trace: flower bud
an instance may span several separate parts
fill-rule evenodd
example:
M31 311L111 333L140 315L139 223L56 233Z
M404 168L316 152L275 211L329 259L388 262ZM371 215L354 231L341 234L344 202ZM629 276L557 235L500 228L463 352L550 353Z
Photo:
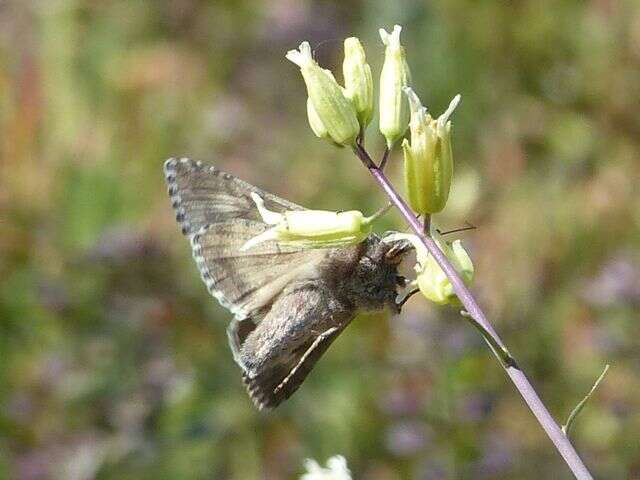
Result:
M332 76L320 67L313 59L309 42L303 42L297 50L290 50L285 57L300 67L307 89L308 95L319 120L324 126L329 136L336 143L342 145L349 145L354 143L360 129L355 108L350 100L346 98L341 88Z
M316 111L310 98L308 96L307 101L307 112L309 124L312 130L317 137L325 139L330 139L329 134L326 128L319 117Z
M345 57L343 63L343 73L345 85L345 94L352 102L355 108L360 125L362 129L366 128L372 118L373 110L373 86L371 69L366 60L364 49L359 39L355 37L348 37L344 42Z
M280 244L305 248L327 248L359 243L365 239L371 231L371 223L377 216L366 217L359 211L336 212L317 210L294 210L281 213L270 211L265 207L263 199L255 192L250 195L254 201L263 220L266 224L275 226L249 240L241 247L241 251L245 251L265 241L276 241Z
M401 90L410 83L410 73L406 58L404 47L400 43L401 26L395 25L392 34L387 32L383 29L378 30L385 47L385 57L381 73L380 80L379 111L380 109L379 127L387 142L387 147L390 149L396 141L404 135L409 119L409 112Z
M416 261L415 270L417 274L415 282L424 296L435 303L440 305L460 303L448 278L435 259L416 235L405 233L395 233L385 237L383 241L390 242L401 240L409 240L416 250ZM462 246L461 241L456 239L451 245L436 234L434 239L467 286L473 281L474 267L469 256Z
M451 140L451 124L449 117L460 102L460 95L455 96L447 109L436 121L427 113L427 109L423 107L418 97L411 88L405 87L404 91L407 95L411 111L411 119L409 125L411 136L411 144L406 138L402 144L405 167L405 186L409 202L414 211L421 214L430 214L439 212L444 208L449 195L453 171L453 164Z

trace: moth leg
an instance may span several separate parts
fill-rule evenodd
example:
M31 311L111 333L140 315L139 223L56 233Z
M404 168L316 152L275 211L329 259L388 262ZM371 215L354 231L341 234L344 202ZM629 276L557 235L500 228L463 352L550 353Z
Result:
M323 342L328 338L339 330L337 327L332 327L318 336L312 344L306 351L300 359L296 365L290 372L274 390L274 394L277 394L289 381L297 372L299 369L305 362L309 356L316 348L319 345Z
M400 300L396 302L396 306L399 312L404 304L414 295L420 291L419 288L416 287L404 295Z

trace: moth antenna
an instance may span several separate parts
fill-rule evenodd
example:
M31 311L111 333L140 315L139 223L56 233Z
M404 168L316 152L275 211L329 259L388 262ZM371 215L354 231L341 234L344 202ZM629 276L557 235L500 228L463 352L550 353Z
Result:
M441 235L446 235L459 232L477 229L477 227L469 222L465 220L465 227L461 227L456 229L449 230L444 232L439 229L436 229L436 232Z

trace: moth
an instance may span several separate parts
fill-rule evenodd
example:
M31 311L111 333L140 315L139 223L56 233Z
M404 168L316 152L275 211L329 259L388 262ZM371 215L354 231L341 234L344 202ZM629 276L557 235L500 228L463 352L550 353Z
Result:
M243 252L240 247L272 226L264 223L251 196L257 194L264 200L264 205L271 211L302 210L301 206L266 192L214 167L185 158L165 161L164 172L172 205L183 233L189 239L196 264L208 291L234 316L227 330L229 343L235 361L242 370L242 377L251 398L258 409L273 408L292 395L305 379L318 360L359 312L380 310L387 307L399 312L398 288L404 286L404 279L398 273L398 265L411 247L406 241L386 242L373 233L360 243L336 248L309 249L267 241Z

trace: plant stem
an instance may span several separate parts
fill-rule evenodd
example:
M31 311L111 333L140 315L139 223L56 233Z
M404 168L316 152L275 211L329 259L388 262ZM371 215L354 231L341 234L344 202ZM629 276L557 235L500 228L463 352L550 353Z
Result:
M422 230L425 236L430 237L431 235L431 214L425 214L424 222L423 223Z
M388 160L391 151L388 146L386 146L380 163L378 167L380 171L384 171L384 169ZM364 145L363 148L364 150Z
M451 283L456 294L470 316L480 329L490 336L491 340L488 345L493 344L508 352L503 342L497 334L473 296L443 252L439 248L434 240L425 234L421 224L411 209L397 192L381 169L377 167L365 149L358 145L354 145L355 153L403 216L406 221L442 269ZM491 349L538 421L574 475L577 480L592 480L593 478L567 437L562 431L540 399L528 379L512 357L513 361L506 363L498 351L492 347Z

